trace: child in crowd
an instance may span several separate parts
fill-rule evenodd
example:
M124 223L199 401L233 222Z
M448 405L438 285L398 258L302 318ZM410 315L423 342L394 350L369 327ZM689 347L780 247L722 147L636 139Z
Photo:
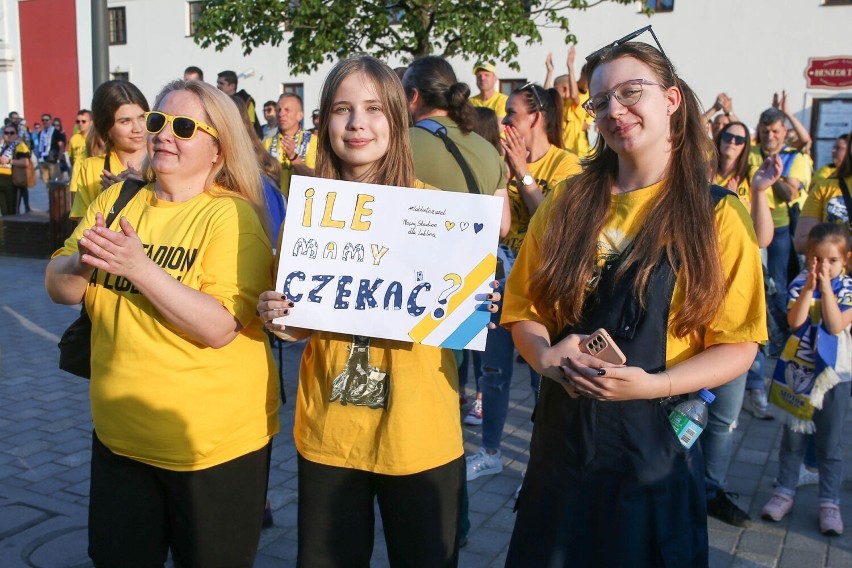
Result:
M819 471L819 525L821 533L838 536L844 531L839 506L840 491L843 478L841 436L848 409L852 376L852 338L849 333L852 317L852 277L846 274L845 267L850 258L849 234L845 225L824 223L815 226L808 235L806 268L790 286L788 297L788 323L794 331L784 350L773 380L770 396L771 401L784 410L787 423L784 428L779 458L778 486L768 503L763 507L762 515L765 520L779 521L792 509L800 468L805 450L806 434L813 431Z

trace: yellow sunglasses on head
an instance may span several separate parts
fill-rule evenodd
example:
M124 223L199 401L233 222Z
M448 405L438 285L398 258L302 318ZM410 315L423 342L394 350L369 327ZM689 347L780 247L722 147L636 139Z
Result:
M150 111L145 113L145 117L146 131L151 134L156 134L162 131L167 123L171 123L172 127L172 131L175 137L184 140L188 140L192 138L199 129L207 133L218 140L219 136L217 130L213 127L189 117L171 115L157 111Z

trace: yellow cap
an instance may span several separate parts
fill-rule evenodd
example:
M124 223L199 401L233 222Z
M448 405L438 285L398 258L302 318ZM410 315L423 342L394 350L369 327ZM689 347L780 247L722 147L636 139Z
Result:
M480 70L484 70L496 74L496 67L493 63L481 61L477 62L473 69L473 73L476 74Z

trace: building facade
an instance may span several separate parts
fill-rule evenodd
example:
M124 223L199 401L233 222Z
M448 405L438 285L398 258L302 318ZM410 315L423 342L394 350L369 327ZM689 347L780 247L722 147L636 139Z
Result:
M787 91L789 107L820 141L815 148L816 163L823 161L830 143L819 133L820 123L827 121L817 111L824 107L838 130L836 118L848 115L852 126L852 77L839 87L809 86L805 73L811 59L852 58L848 32L852 17L852 0L665 0L645 0L627 6L604 3L585 11L570 12L571 30L578 36L577 66L595 49L650 23L681 76L690 84L706 107L712 105L717 94L724 91L732 97L736 114L753 129L761 111L770 105L773 92ZM240 78L240 87L251 93L259 105L288 89L304 96L306 116L317 106L321 85L331 62L309 75L293 75L288 71L286 45L259 48L244 57L239 40L221 52L198 47L193 40L193 21L204 2L175 0L109 0L110 75L131 80L151 99L167 81L181 76L184 68L192 64L201 68L211 84L220 70L234 70ZM69 121L78 107L88 107L92 96L91 0L0 0L0 109L21 111L32 121L40 112L52 112ZM564 73L567 47L560 31L541 27L542 43L520 47L520 72L498 62L497 67L504 89L527 81L544 81L546 55L552 51L557 74ZM472 60L452 59L459 78L473 86ZM661 10L648 19L640 10L650 4ZM637 39L651 42L649 34ZM394 67L403 61L388 61Z

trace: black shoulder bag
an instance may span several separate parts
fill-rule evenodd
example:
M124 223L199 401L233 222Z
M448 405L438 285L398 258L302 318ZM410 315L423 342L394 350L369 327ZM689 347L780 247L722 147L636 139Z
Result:
M60 351L59 368L65 371L83 378L89 379L91 375L91 336L92 324L83 301L80 315L63 333L58 346ZM128 179L123 183L118 197L114 203L106 220L106 226L109 227L116 217L145 184L146 182L134 179Z
M449 138L446 128L438 122L432 119L425 119L416 123L414 126L428 131L442 140L446 148L455 159L463 173L470 194L480 194L478 186L471 170L456 144Z

